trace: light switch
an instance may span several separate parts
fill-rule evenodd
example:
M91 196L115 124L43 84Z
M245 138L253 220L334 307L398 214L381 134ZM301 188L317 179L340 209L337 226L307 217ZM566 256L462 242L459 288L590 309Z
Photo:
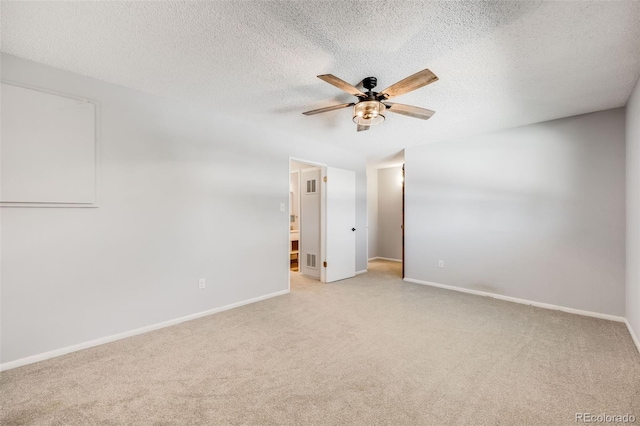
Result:
M285 203L280 203L280 211L283 212L285 211Z

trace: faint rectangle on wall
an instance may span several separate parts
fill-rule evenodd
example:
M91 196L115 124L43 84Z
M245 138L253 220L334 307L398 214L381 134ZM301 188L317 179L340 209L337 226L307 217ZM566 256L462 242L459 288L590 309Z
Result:
M1 86L1 145L0 160L1 168L0 201L2 206L59 207L97 207L97 155L98 151L97 126L97 102L3 82Z

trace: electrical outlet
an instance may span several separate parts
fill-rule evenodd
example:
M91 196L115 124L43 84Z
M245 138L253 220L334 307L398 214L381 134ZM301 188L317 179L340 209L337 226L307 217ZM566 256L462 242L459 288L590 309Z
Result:
M443 260L439 260L438 265L439 267L444 268L444 262Z
M205 287L205 279L203 278L201 279L199 279L199 289L204 289Z

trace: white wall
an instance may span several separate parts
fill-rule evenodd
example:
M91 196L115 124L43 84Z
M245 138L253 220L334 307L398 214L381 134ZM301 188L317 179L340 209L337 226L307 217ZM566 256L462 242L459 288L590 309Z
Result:
M365 160L348 152L275 129L253 128L243 121L48 67L2 54L2 79L100 101L101 111L101 200L99 208L1 208L2 239L1 363L8 362L284 290L288 282L288 212L281 212L278 205L289 202L289 156L319 161L329 165L357 171L357 228L366 229L366 193ZM366 269L366 232L357 233L357 269ZM206 289L198 290L198 278L206 278Z
M300 193L299 189L300 183L300 171L292 171L290 175L290 189L289 212L293 219L290 223L290 229L293 230L299 231L300 217Z
M318 167L317 166L310 164L300 162L291 160L290 163L290 170L292 171L296 171L309 168L316 167ZM312 161L314 160L310 160L308 161Z
M402 166L378 169L378 256L383 258L402 260Z
M405 263L405 277L622 317L625 310L625 114L622 108L511 129L490 134L406 149L405 154ZM444 260L444 268L438 268L438 260Z
M368 258L370 259L378 256L378 170L372 166L368 166L366 174L367 174L367 221L368 243Z
M342 167L343 169L356 170L356 250L356 272L366 270L368 265L367 250L367 193L366 170L366 160L362 159L351 163L351 167ZM331 166L340 167L337 162L337 157L335 164L328 164ZM352 158L354 154L350 154L348 158ZM309 145L313 148L313 144Z
M627 227L626 253L627 257L626 266L626 317L637 338L640 339L640 79L636 84L626 107L626 167Z

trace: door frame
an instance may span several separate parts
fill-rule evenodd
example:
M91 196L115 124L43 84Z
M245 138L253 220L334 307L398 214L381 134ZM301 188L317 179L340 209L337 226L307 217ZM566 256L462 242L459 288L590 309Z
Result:
M292 172L291 167L291 161L307 164L311 167L318 167L321 169L320 190L320 271L320 283L326 283L326 269L322 266L326 260L326 186L324 180L326 177L327 164L295 157L289 156L288 166L287 187L289 188L290 177ZM286 251L287 261L287 270L288 290L290 291L291 287L290 270L290 259L289 250ZM289 241L290 235L290 223L288 220L287 225L287 241ZM291 209L291 200L288 196L289 213ZM300 214L300 223L304 220ZM290 220L289 214L287 217Z
M402 233L402 256L401 260L402 266L402 279L406 278L405 277L405 165L403 162L402 167L402 221L401 225Z

